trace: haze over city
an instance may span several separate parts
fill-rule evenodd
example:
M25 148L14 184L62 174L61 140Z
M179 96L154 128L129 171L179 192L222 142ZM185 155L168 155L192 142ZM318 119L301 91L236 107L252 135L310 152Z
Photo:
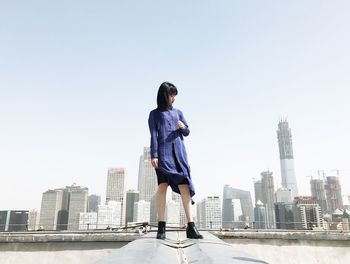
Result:
M208 195L222 195L224 184L253 192L253 178L259 178L261 171L269 170L273 172L276 187L280 186L281 177L276 129L279 121L286 118L292 131L295 169L300 194L310 195L309 176L317 178L318 170L323 170L328 175L339 175L344 194L350 194L349 140L350 122L349 89L350 47L350 2L337 0L337 4L326 1L222 1L218 4L210 1L182 1L121 2L107 1L101 3L80 0L75 2L15 1L0 3L0 121L0 205L1 209L23 209L40 208L41 195L44 191L76 183L89 188L89 194L105 195L108 168L123 167L127 169L127 186L136 190L139 160L144 146L149 146L148 113L156 107L156 90L164 80L175 84L179 91L174 106L183 110L192 132L185 141L197 193L194 199L198 201Z

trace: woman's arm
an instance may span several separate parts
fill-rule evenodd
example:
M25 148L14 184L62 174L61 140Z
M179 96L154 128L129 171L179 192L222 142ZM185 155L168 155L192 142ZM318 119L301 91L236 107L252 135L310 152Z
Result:
M188 127L188 124L183 114L180 110L178 110L179 112L179 122L180 120L182 124L179 123L179 127L181 132L183 136L188 136L190 133L190 131Z
M154 117L154 112L152 111L149 116L148 123L151 136L151 141L150 145L151 151L151 159L158 158L158 145L157 134L157 130L156 123Z

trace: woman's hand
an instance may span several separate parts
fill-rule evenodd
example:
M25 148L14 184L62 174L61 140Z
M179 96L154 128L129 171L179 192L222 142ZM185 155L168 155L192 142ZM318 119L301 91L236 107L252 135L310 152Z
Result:
M178 126L180 129L184 129L185 127L184 123L183 122L179 120L178 122Z
M158 167L158 158L153 158L152 160L151 158L151 163L154 168L157 169Z

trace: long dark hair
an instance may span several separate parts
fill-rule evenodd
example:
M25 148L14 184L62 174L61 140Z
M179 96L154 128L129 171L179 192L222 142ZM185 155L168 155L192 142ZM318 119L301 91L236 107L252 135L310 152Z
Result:
M161 110L165 110L169 109L170 105L169 100L169 96L173 95L177 95L178 93L177 89L174 84L167 82L163 82L160 86L158 91L157 98L157 104L159 109Z

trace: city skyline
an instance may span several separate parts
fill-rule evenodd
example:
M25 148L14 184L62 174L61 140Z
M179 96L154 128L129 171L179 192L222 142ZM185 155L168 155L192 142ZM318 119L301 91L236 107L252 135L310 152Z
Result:
M105 195L105 175L108 168L123 167L128 169L127 189L136 189L138 175L139 155L144 146L149 146L148 113L156 107L156 91L163 81L173 82L179 90L174 106L182 110L189 124L191 134L185 140L193 181L196 189L195 202L209 196L221 196L224 184L253 193L253 178L258 178L262 171L273 171L275 188L281 187L280 163L276 133L278 121L286 117L293 134L294 165L299 194L310 195L309 176L318 177L318 171L324 170L327 176L335 176L339 173L343 194L350 194L350 165L348 156L350 123L348 119L350 107L348 103L350 78L346 69L350 69L349 2L290 1L277 3L273 1L223 1L219 5L208 1L151 2L137 4L113 2L97 3L78 0L61 3L30 1L20 5L15 1L0 3L0 33L2 37L0 44L0 124L0 208L5 209L25 209L40 208L40 194L50 187L64 186L75 182L82 186L88 186L90 193Z

